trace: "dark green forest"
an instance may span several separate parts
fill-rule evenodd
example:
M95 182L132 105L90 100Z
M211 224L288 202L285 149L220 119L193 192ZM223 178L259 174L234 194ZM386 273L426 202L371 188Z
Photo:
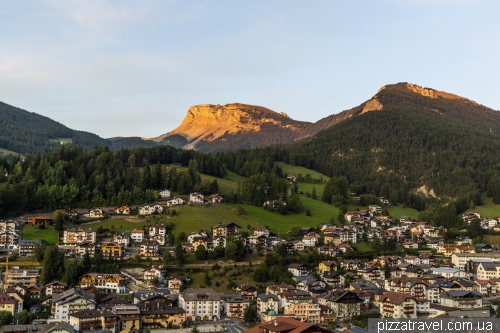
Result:
M32 154L38 151L49 151L60 145L60 142L54 139L61 138L72 139L73 144L89 149L97 145L107 145L112 144L107 140L103 139L94 134L86 132L73 130L49 118L14 107L4 103L0 102L0 148L2 148L23 154Z
M201 183L198 172L223 178L229 170L244 177L236 193L225 193L228 201L250 203L261 206L268 200L285 200L295 212L300 205L295 188L288 186L283 173L274 163L280 161L312 169L333 177L326 185L321 199L330 204L346 204L349 193L357 193L372 198L381 196L388 197L391 203L403 204L421 211L426 220L450 226L457 222L457 215L472 206L481 204L480 194L485 192L495 203L500 204L500 137L500 117L498 112L464 99L429 98L408 90L404 83L385 87L376 96L384 106L384 110L360 114L362 106L349 111L352 117L320 132L313 137L291 145L239 150L212 154L177 149L167 146L127 149L128 146L138 144L138 138L119 139L122 149L114 152L108 147L90 147L101 142L97 136L73 136L73 145L53 145L47 138L70 137L73 131L49 119L1 104L0 120L4 130L0 137L0 146L13 150L24 151L13 144L24 146L28 153L35 150L35 143L43 146L45 151L28 154L26 158L0 159L0 178L4 168L9 174L0 188L0 214L73 207L143 203L155 199L155 189L169 188L178 193L185 194L191 191L214 192L215 186ZM171 163L179 163L190 168L181 172L174 168L161 167ZM261 132L247 135L249 148L257 137ZM436 209L447 204L446 209Z

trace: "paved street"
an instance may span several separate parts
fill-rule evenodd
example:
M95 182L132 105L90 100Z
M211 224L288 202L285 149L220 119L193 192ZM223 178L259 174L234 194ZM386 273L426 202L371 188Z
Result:
M225 322L216 322L214 327L214 323L210 323L197 325L198 331L206 333L213 332L213 333L220 332L240 333L247 329L240 326L241 325ZM179 333L182 329L173 329L169 330L165 329L156 329L151 331L153 333ZM183 328L181 333L191 333L191 328ZM222 326L223 323L226 327L225 330Z
M247 329L241 325L240 325L236 323L227 323L226 326L227 330L231 333L241 333L245 331Z

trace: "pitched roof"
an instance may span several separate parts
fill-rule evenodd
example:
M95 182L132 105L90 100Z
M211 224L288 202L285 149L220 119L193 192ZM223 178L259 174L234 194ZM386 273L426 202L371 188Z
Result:
M410 294L406 293L402 293L389 291L389 292L384 293L380 299L378 301L383 302L387 299L393 304L401 304L407 299L416 299Z

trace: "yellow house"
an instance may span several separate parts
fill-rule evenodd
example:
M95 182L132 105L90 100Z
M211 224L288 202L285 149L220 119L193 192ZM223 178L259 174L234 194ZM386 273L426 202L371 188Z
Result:
M330 272L338 270L337 269L337 263L334 261L321 261L319 264L318 268L322 274Z
M6 294L2 293L0 293L0 311L5 311L9 312L14 316L16 313L17 303L18 303L16 299Z
M122 259L124 255L124 253L122 245L115 243L106 243L101 246L102 254L105 259L111 258L116 259Z
M112 211L116 214L122 214L126 215L130 214L131 209L130 208L128 205L122 205L117 207Z

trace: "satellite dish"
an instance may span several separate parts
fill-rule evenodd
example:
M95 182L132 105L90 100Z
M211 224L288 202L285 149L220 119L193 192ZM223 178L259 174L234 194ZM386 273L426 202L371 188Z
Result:
M411 292L411 296L414 296L416 294L413 292Z

